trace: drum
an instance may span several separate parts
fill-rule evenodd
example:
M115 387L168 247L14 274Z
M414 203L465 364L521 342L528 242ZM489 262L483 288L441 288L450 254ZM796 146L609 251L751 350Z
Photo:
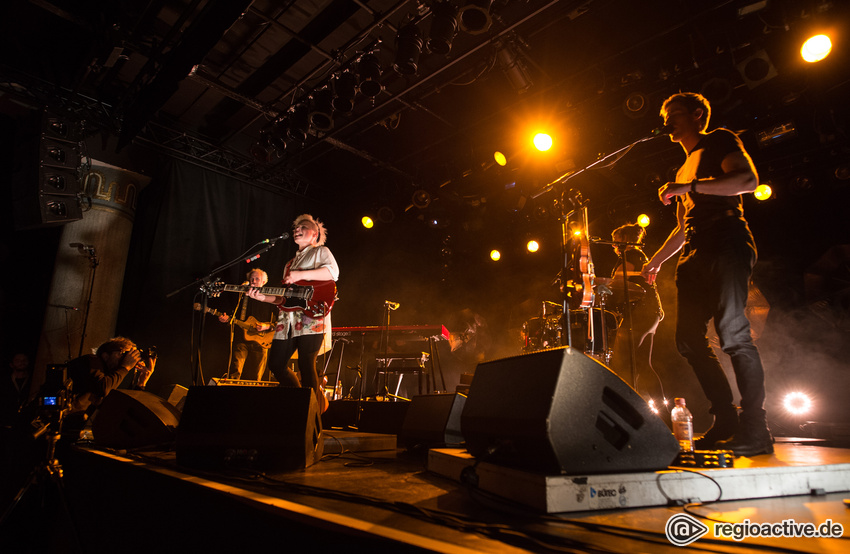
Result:
M616 337L619 321L618 315L611 311L595 308L591 310L593 314L592 320L593 324L592 329L588 324L588 310L571 310L571 334L573 346L596 358L604 363L608 363L611 355L611 346ZM605 330L607 337L607 343L603 339L602 322L604 313Z
M527 352L540 350L548 348L552 348L560 346L559 336L560 334L560 317L552 316L547 317L539 317L531 318L523 324L522 335L523 351Z

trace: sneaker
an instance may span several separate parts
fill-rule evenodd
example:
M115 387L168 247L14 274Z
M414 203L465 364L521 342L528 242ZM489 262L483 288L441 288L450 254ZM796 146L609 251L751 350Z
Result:
M766 454L772 454L774 451L774 440L769 430L766 426L758 429L749 428L742 426L742 430L729 440L716 442L716 449L731 450L735 457L749 457Z

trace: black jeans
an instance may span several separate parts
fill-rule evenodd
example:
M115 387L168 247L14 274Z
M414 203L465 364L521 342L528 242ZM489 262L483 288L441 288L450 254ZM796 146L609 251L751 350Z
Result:
M711 405L711 412L715 414L731 408L733 400L730 384L706 336L708 322L713 316L722 351L730 356L741 398L742 418L763 420L765 395L764 372L759 353L752 339L749 322L745 314L749 283L757 256L754 242L745 221L735 218L728 218L714 224L708 229L689 234L677 267L676 280L678 291L678 314L676 326L676 343L679 351L691 365Z
M312 334L299 336L284 340L274 340L270 349L268 367L281 385L310 387L318 392L319 386L316 365L316 361L324 339L324 334ZM300 382L296 375L289 371L287 365L296 349L298 353L298 368L300 376Z

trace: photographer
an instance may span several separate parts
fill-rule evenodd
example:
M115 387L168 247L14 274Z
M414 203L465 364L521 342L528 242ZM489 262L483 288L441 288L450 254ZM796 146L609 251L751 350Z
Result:
M95 354L83 356L68 363L68 375L73 381L73 398L70 411L71 416L84 418L93 413L108 393L119 387L128 374L135 370L130 388L143 391L155 368L156 357L154 352L143 352L129 339L122 337L115 337L100 345Z

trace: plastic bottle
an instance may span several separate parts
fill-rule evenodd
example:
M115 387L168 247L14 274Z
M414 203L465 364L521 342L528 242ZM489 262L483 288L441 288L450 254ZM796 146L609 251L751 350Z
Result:
M691 452L694 450L693 429L693 416L686 406L685 398L675 398L675 406L671 413L672 426L674 435L678 441L682 452Z

